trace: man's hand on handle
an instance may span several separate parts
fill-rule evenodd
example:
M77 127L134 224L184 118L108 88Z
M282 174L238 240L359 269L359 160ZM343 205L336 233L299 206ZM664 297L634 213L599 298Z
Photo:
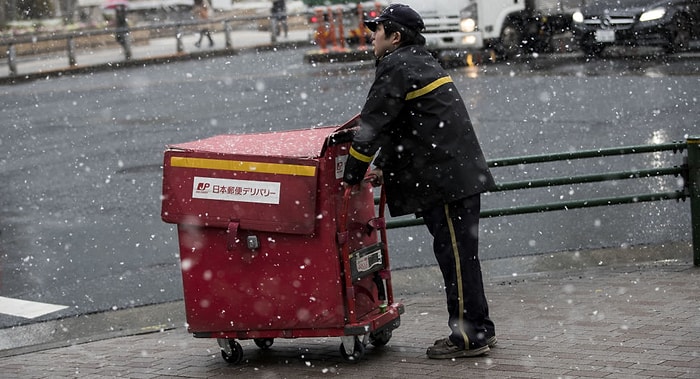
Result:
M360 183L352 185L344 181L342 183L342 189L352 188L353 193L359 190L361 183L368 183L374 187L378 187L384 184L383 176L383 172L380 168L375 168L370 171L363 179Z
M378 168L374 168L365 176L364 181L369 183L374 187L378 187L384 184L383 176L383 172L382 169Z

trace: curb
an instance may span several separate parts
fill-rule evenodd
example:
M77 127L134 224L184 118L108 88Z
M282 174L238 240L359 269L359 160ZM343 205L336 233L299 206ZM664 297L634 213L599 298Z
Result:
M229 48L199 52L193 52L169 54L140 59L133 59L128 61L110 62L93 65L81 65L40 72L12 76L0 77L0 85L17 84L29 82L37 80L72 75L107 71L124 68L141 67L151 64L164 64L206 58L225 56L231 56L244 53L257 52L273 51L277 49L297 49L312 46L309 42L295 41L289 42L284 42L273 45L269 44L264 44L242 48Z

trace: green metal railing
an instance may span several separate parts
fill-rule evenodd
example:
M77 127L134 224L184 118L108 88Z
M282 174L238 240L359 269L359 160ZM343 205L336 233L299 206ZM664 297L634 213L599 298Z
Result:
M677 142L664 144L603 149L553 154L516 157L493 160L488 162L489 167L496 168L511 166L595 158L670 151L674 153L681 153L687 149L687 155L681 165L673 167L645 169L563 177L528 180L500 183L490 192L498 192L577 184L592 183L616 180L637 179L665 176L680 176L684 179L682 188L675 191L626 195L549 203L482 210L481 217L485 218L552 211L657 201L664 200L681 200L690 199L693 252L695 266L700 266L700 137L692 137L683 142ZM395 219L387 222L387 228L398 228L424 224L421 218L413 219Z

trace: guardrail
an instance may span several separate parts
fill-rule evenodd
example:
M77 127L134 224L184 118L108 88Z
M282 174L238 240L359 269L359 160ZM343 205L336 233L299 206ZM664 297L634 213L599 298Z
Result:
M665 176L682 177L682 187L674 191L626 195L549 203L482 210L480 218L485 218L573 209L668 200L681 200L690 199L693 253L695 266L700 266L700 137L692 137L683 142L678 142L663 144L602 149L554 154L538 155L489 160L488 165L492 168L584 159L670 151L674 153L681 153L686 150L687 154L679 166L633 170L584 175L516 181L497 184L492 193L499 192L530 189L618 180L638 179ZM420 225L424 224L421 218L404 219L389 220L386 224L388 229Z
M240 17L213 18L209 20L182 20L151 25L146 25L121 28L114 28L94 29L44 35L32 35L4 38L0 39L0 46L5 46L10 76L17 76L17 46L23 44L31 44L35 45L42 42L65 41L63 45L66 52L69 66L73 67L78 65L76 57L76 40L93 37L122 34L126 37L122 45L124 56L124 62L132 59L132 53L133 35L139 32L147 31L160 36L169 35L175 39L174 52L179 54L184 52L183 37L185 31L198 29L204 26L211 27L213 32L223 32L225 36L225 49L233 49L233 41L231 35L236 24L244 24L269 25L272 16L249 16ZM271 43L276 43L276 36L271 32ZM297 17L302 15L291 14L287 17Z

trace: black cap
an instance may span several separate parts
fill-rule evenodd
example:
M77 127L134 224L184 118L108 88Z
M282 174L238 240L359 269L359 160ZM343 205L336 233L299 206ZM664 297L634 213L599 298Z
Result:
M407 5L401 4L392 4L384 9L378 17L364 22L367 27L372 31L376 31L377 24L386 21L391 21L402 25L409 29L418 32L422 31L424 28L424 23L420 15L414 10Z

